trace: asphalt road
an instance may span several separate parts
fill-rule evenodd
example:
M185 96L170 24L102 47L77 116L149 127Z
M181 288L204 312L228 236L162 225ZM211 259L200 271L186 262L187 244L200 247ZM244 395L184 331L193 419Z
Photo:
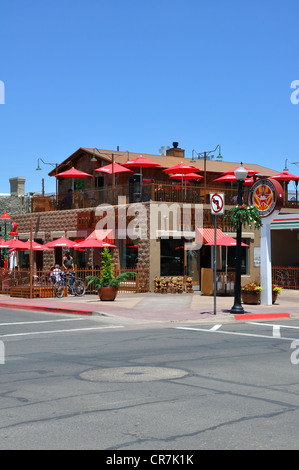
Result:
M66 449L143 450L258 449L297 449L299 440L299 352L299 323L293 320L283 321L218 324L198 324L138 329L122 324L121 320L102 317L85 317L0 309L0 339L4 355L0 370L0 449Z

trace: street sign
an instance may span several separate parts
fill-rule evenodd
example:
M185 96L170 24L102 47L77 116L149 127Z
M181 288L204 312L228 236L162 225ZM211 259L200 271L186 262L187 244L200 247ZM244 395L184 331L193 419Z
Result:
M216 215L223 214L224 212L224 194L222 193L210 193L210 197L211 213Z

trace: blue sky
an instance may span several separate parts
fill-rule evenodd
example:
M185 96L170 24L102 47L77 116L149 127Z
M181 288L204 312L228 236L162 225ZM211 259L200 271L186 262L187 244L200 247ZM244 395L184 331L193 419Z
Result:
M12 0L0 2L0 80L5 84L5 104L0 104L0 157L3 164L0 176L0 193L10 191L9 178L23 175L26 179L25 192L41 190L41 179L45 178L45 192L55 191L55 180L46 176L52 167L44 164L42 172L35 171L38 157L47 162L59 163L81 146L138 152L158 154L161 146L170 146L176 140L190 158L194 148L197 152L213 150L219 143L225 161L259 163L278 171L283 170L287 158L292 162L299 162L299 104L291 103L291 82L299 80L298 59L298 28L299 6L297 0L208 0L42 0ZM290 172L299 175L299 166L288 164Z

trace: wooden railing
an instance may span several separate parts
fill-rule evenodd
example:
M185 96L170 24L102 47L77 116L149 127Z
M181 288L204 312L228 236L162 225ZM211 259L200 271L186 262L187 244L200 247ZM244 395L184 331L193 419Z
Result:
M272 266L272 284L279 285L277 286L282 287L285 289L292 289L296 290L299 289L299 266Z
M234 187L230 187L213 184L208 185L206 189L200 184L190 184L186 185L172 184L160 182L143 184L141 188L137 191L127 184L125 185L109 186L96 190L75 191L73 196L69 197L69 194L63 194L47 196L33 196L31 200L31 208L32 212L38 212L96 207L101 204L108 204L113 205L118 204L118 197L123 196L127 203L156 201L157 202L199 203L206 204L210 204L210 193L218 192L225 193L225 205L235 205L237 201L237 189ZM299 208L299 198L297 192L289 191L286 195L284 203L284 207ZM248 197L250 186L243 186L243 202L248 204Z
M130 278L119 285L118 292L134 293L147 292L149 289L149 270L146 268L142 268L138 265L133 269L127 269L119 268L117 264L114 267L114 275L116 276L122 272L131 271L136 272L138 276ZM30 270L11 270L5 271L2 267L0 270L0 294L10 294L12 289L19 288L25 288L28 290L30 287ZM32 270L32 289L44 289L46 298L49 289L53 288L54 282L49 270ZM95 269L93 271L90 269L77 269L75 272L75 279L82 279L87 285L86 277L93 274L96 275L101 275L101 270ZM95 288L91 285L86 289L86 294L96 294L97 292Z

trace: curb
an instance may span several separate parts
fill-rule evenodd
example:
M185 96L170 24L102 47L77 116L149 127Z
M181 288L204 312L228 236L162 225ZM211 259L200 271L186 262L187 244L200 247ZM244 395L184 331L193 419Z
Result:
M88 315L92 315L93 310L84 310L67 308L59 307L49 307L43 306L27 305L19 304L21 305L13 304L0 303L0 307L3 308L7 308L23 310L40 311L48 312L63 313L71 314Z
M286 318L290 318L290 314L288 313L263 313L259 314L243 314L235 315L235 318L238 322L238 320L248 320L269 319Z

